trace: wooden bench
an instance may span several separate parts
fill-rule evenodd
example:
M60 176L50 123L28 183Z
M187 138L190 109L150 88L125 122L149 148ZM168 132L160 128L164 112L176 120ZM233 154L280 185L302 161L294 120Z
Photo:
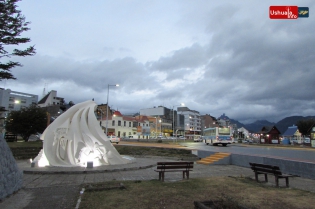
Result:
M268 178L267 175L269 174L273 174L275 177L275 181L277 188L279 185L279 180L280 178L284 178L286 182L286 186L289 187L289 177L297 177L297 175L285 174L283 174L278 166L269 165L256 163L249 163L251 168L255 173L255 178L258 183L258 175L260 174L264 174L265 178L265 182L268 182Z
M155 171L158 172L159 172L159 180L164 181L164 173L167 172L176 172L180 171L183 172L183 179L185 179L185 175L189 180L189 171L192 171L193 166L194 162L157 162L157 167Z

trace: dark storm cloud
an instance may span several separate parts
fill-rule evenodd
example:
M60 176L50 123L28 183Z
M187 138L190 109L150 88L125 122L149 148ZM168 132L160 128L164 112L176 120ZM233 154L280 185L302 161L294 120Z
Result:
M155 83L154 79L150 79L150 75L141 63L137 63L133 58L129 58L117 59L110 61L107 60L102 62L77 62L69 59L48 57L46 56L36 56L23 61L24 67L15 69L14 73L19 79L19 83L34 84L44 80L47 82L63 82L71 81L80 86L85 86L86 88L90 88L96 91L101 91L107 88L107 84L120 84L125 91L129 92L147 88L148 78L153 86Z
M275 121L294 114L305 114L315 112L313 107L315 91L314 87L315 67L315 37L315 22L309 19L299 19L294 21L272 20L267 17L261 21L249 18L241 19L235 18L238 8L233 7L219 7L214 10L213 17L208 23L207 30L209 34L209 43L204 46L196 45L175 51L170 56L161 58L155 62L150 63L150 69L168 72L166 77L170 83L177 78L183 78L182 72L186 69L201 67L205 70L204 78L196 83L187 83L177 86L178 93L185 90L195 102L200 105L199 112L214 112L218 115L225 112L236 118L243 120L258 118L264 118ZM174 90L166 91L159 95L167 99L175 94ZM230 14L222 18L222 14Z
M158 61L152 62L147 64L150 69L160 71L165 71L178 70L182 68L195 68L203 64L204 64L207 59L205 52L203 47L198 44L195 44L190 47L188 47L178 50L174 51L172 55L167 57L161 57Z
M223 0L219 2L198 0L194 1L173 1L171 8L163 2L148 3L152 8L162 8L166 13L147 12L144 17L132 3L123 9L127 13L118 13L111 10L99 14L106 14L106 17L93 19L94 15L82 16L78 23L74 15L68 16L68 23L74 22L75 27L70 27L54 16L54 24L47 25L57 26L60 31L46 27L41 19L36 19L40 25L34 24L35 33L31 35L40 47L36 56L20 60L24 67L14 69L13 74L18 78L18 82L28 87L49 83L59 85L66 83L57 92L68 100L81 100L101 95L97 101L106 102L107 85L119 83L121 87L111 90L111 102L125 112L135 112L143 108L164 105L168 107L183 102L191 109L217 116L225 113L232 118L245 121L260 119L267 119L274 122L290 115L315 115L314 87L315 67L315 21L312 15L308 18L293 20L269 20L268 9L271 4L308 6L312 12L315 5L314 1L264 1L260 2L244 1L233 2ZM30 6L28 15L39 18ZM105 24L106 32L99 29L101 24ZM95 32L91 34L91 22L93 22ZM80 94L72 92L75 88L80 88ZM135 19L131 16L125 14L137 14ZM56 57L65 50L69 52ZM104 19L109 21L97 22ZM68 12L62 14L67 17ZM94 11L93 5L89 4ZM80 28L79 32L74 29Z

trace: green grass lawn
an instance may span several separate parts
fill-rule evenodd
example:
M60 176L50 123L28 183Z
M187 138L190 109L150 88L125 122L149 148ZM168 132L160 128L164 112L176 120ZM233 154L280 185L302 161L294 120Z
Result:
M145 181L113 181L96 184L92 184L84 185L85 191L82 197L80 208L99 208L120 208L124 209L131 208L144 209L151 208L149 209L167 208L171 209L186 208L194 208L194 201L204 202L205 201L214 201L218 208L261 208L270 209L310 208L314 208L315 202L314 193L288 188L279 188L268 186L251 179L242 177L213 177L209 178L200 178L171 182L161 182L157 180Z
M16 142L7 142L7 144L8 144L10 148L14 148L27 147L41 147L43 146L43 142L41 141L36 141L26 142L21 140L20 142L19 140Z

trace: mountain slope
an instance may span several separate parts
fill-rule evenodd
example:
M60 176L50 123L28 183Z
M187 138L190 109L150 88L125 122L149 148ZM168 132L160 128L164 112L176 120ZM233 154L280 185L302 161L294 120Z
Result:
M305 116L307 117L299 116L289 116L291 117L287 117L281 120L275 124L275 125L281 133L282 134L286 131L289 126L296 125L299 120L305 120L313 118L314 120L315 116Z
M265 126L272 126L276 124L271 122L270 122L266 120L259 120L255 121L256 122L250 124L246 124L245 127L246 129L253 133L261 131L262 127Z

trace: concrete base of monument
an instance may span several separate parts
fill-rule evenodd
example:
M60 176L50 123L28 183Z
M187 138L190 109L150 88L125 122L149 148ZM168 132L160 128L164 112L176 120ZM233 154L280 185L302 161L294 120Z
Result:
M55 166L37 167L32 167L30 160L17 160L17 164L19 168L19 169L23 170L23 173L28 174L71 174L94 173L98 173L111 172L124 171L140 169L144 169L154 167L160 159L159 157L152 156L144 157L142 156L137 158L128 156L123 156L130 160L130 163L117 165L104 165L96 167L59 167Z

